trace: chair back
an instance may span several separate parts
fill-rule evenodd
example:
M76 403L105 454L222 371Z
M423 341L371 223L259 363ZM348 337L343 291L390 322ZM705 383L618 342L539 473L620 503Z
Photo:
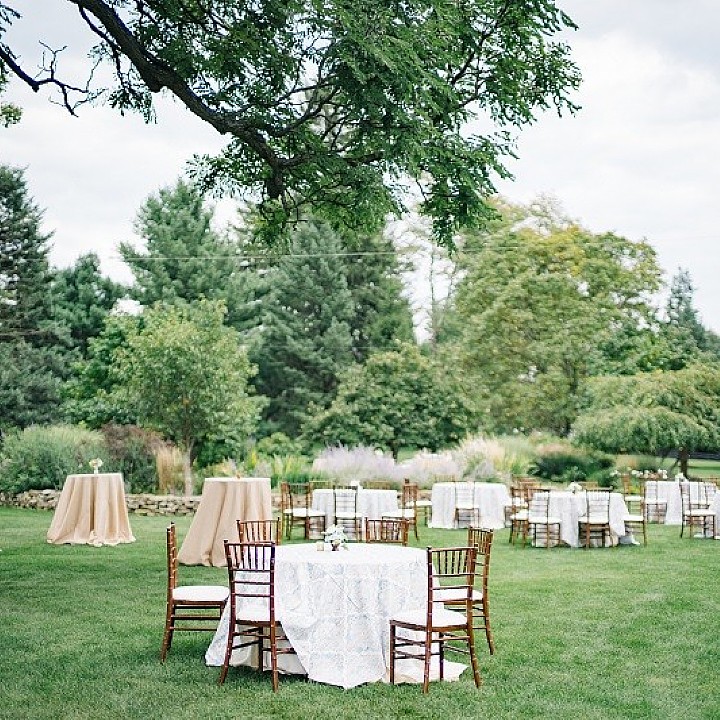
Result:
M245 521L237 520L239 543L272 542L276 544L281 544L281 534L280 527L281 519L277 519L250 521Z
M684 514L691 510L702 509L707 509L712 501L716 490L715 484L702 481L685 481L680 483L682 509Z
M610 497L611 491L608 489L589 489L585 491L586 497L586 515L589 520L596 522L604 522L609 523L610 511Z
M417 509L417 504L419 489L418 484L412 483L406 479L402 485L401 494L401 508L406 510L409 509L416 511Z
M295 483L281 482L281 502L282 510L309 509L312 503L312 497L313 483Z
M476 584L479 578L483 593L483 597L487 597L487 588L489 573L491 551L494 533L493 529L468 527L467 544L476 548L476 557L475 570Z
M528 507L528 516L531 523L535 519L547 522L549 518L550 514L550 494L551 490L546 488L535 488L529 500Z
M427 548L427 561L428 583L427 608L428 624L432 626L432 619L433 607L436 602L436 595L446 601L450 596L457 605L464 602L466 616L471 617L473 610L473 591L475 579L477 547L473 545L464 547L440 548Z
M168 597L172 598L172 591L177 587L178 554L175 523L171 523L166 530L167 560L167 589Z
M408 539L408 522L404 519L369 519L365 518L365 542L370 543L387 543L400 544L407 547Z
M344 486L334 486L333 491L334 511L336 516L340 513L356 514L357 510L358 494L357 489Z
M397 484L392 481L388 480L376 479L371 480L363 480L362 483L363 488L367 489L390 490L397 488Z
M260 609L267 612L267 618L274 626L275 618L275 542L257 542L231 543L225 539L224 544L228 572L230 595L230 618L239 618L238 609L245 608L254 608L253 616Z
M455 503L456 507L472 507L475 502L475 481L463 481L453 483L453 488L455 496Z

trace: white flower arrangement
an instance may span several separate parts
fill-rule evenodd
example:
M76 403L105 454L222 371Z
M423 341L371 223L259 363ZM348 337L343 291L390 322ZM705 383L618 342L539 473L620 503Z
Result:
M98 474L99 468L102 467L103 463L102 459L98 458L93 458L88 463L93 470L94 474Z
M348 539L342 527L335 525L333 525L323 532L325 538L325 542L332 545L333 549L337 549L341 546L347 548L346 546Z

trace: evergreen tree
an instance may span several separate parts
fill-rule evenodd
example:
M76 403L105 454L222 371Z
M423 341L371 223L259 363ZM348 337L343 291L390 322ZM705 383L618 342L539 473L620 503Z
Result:
M252 291L245 288L255 280L253 273L247 271L240 262L238 245L212 229L213 211L205 206L203 196L192 186L179 179L174 187L161 189L158 194L149 197L138 213L135 224L136 233L144 240L146 247L144 253L128 243L120 243L120 254L132 270L135 280L134 296L146 307L160 301L170 303L180 300L193 302L202 298L222 301L229 311L225 323L242 330L245 313L245 303Z
M51 317L51 304L47 288L52 276L48 260L49 236L41 232L42 213L29 197L23 171L0 165L0 428L23 427L33 423L50 421L59 418L59 390L66 367L60 348L64 337Z
M259 367L255 385L259 393L270 398L265 412L263 434L281 431L292 437L297 436L311 406L325 407L333 399L340 374L353 362L351 328L353 317L353 299L347 283L346 267L339 238L328 226L308 220L299 226L292 238L289 252L271 272L270 283L271 289L263 303L263 325L261 333L251 352L251 360Z
M128 293L129 289L100 274L100 260L94 252L78 257L73 267L56 270L52 287L52 296L53 314L58 323L69 329L72 345L80 350L83 357L87 355L88 341L102 332L107 316L118 300Z
M372 352L395 348L398 342L410 342L414 341L412 312L407 298L403 297L403 287L397 255L390 241L380 236L359 236L345 241L348 252L346 256L346 278L352 298L353 314L350 323L354 358L363 363Z

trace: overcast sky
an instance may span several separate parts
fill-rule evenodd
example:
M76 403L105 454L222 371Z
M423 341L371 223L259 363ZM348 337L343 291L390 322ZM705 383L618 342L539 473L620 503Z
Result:
M612 231L633 239L646 239L655 247L668 279L681 266L690 270L696 289L696 304L705 323L720 332L720 286L718 268L717 190L720 185L720 55L717 50L720 3L715 0L560 0L560 4L580 27L567 37L585 79L576 101L583 107L576 115L560 118L548 112L518 138L519 159L509 165L516 179L498 184L499 191L511 200L529 201L541 194L555 195L570 215L594 231ZM85 107L76 119L48 102L47 94L36 94L14 81L5 97L23 107L21 124L0 132L0 161L27 168L26 177L35 202L44 210L45 230L54 232L52 259L57 266L70 265L78 255L94 250L101 256L104 272L127 282L131 277L116 255L119 241L134 241L133 220L145 197L177 179L192 154L219 151L223 140L210 128L168 100L158 103L158 124L146 125L139 116L122 116L107 107ZM69 3L52 0L34 0L8 36L28 59L39 55L37 40L44 39L52 46L69 45L61 67L68 73L83 64L83 54L90 43Z

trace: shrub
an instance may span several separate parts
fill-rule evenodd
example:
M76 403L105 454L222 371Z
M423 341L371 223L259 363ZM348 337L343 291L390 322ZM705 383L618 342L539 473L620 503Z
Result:
M155 493L158 488L158 476L156 464L156 453L158 449L164 446L164 441L158 433L133 425L121 425L112 423L103 426L101 430L106 442L113 465L121 474L131 493Z
M68 425L52 426L31 426L22 431L9 434L4 442L2 466L0 473L0 490L12 493L18 493L33 489L60 489L67 475L90 472L89 460L96 457L103 460L105 471L116 470L102 433Z
M396 464L393 458L373 448L361 446L350 448L343 446L325 448L312 464L312 470L323 475L334 482L348 483L352 481L360 482L370 480L402 481L402 472Z
M538 447L538 455L530 465L529 470L530 474L548 480L560 480L565 482L580 481L595 479L594 475L613 467L614 463L612 456L597 452L591 452L566 444L557 443L552 445Z
M255 445L254 450L261 456L270 457L288 455L297 455L301 454L303 448L301 443L290 438L282 432L276 432L269 436L261 439Z
M181 494L184 492L183 455L178 448L172 445L162 445L156 449L155 459L158 482L158 494Z

